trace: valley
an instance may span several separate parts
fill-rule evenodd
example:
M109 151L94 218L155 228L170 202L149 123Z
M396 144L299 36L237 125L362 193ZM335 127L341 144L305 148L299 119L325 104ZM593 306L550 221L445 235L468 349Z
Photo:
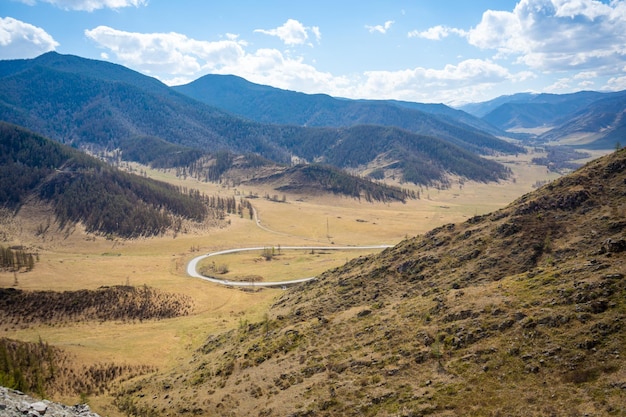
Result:
M236 77L209 76L175 89L123 66L50 51L34 59L0 61L0 257L0 385L70 404L85 402L103 416L229 415L238 416L304 416L619 415L626 411L624 358L626 155L620 144L626 95L622 92L505 96L461 110L442 105L386 100L352 100L291 92L252 84ZM309 276L316 279L282 288L284 282ZM199 279L209 275L233 286Z
M504 206L539 183L554 180L558 175L529 162L535 155L530 153L502 160L514 173L512 180L495 183L464 182L445 190L422 188L422 198L400 203L371 203L333 195L310 196L287 194L285 202L276 202L262 198L254 199L253 204L259 215L262 228L248 218L229 215L225 227L191 231L176 236L124 239L87 235L79 226L68 232L50 228L48 233L33 239L35 229L54 215L48 210L26 205L13 221L11 241L36 250L39 258L34 271L15 274L7 272L0 273L0 287L26 290L66 291L118 285L145 286L189 297L193 300L193 312L187 316L169 319L126 322L78 322L68 325L3 326L0 336L31 342L42 340L66 351L79 364L114 363L153 367L163 372L181 367L209 336L239 328L242 324L262 321L270 306L284 291L279 289L244 291L189 278L186 273L186 263L199 254L240 247L383 245L392 245L446 223L466 221L470 217L491 212ZM317 274L379 250L354 250L334 253L301 271L293 260L262 261L268 276L308 273ZM234 188L175 177L174 173L136 165L129 165L129 170L143 170L148 176L177 185L199 189L204 193L224 196L273 193L263 188ZM86 395L94 411L111 416L122 415L112 404L113 385L111 391L102 395ZM245 267L251 257L261 258L260 254L249 254L248 260L222 259L234 272L244 276L257 274L254 265ZM74 397L60 396L53 399L73 404L81 399Z

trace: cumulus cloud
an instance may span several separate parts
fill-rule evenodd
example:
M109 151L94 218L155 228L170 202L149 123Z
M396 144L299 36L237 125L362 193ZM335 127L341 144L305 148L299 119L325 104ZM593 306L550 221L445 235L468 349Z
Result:
M467 32L461 29L447 27L447 26L438 25L430 28L424 31L414 30L408 33L408 37L411 38L415 37L420 38L431 40L440 40L447 37L452 34L455 34L463 37L467 35Z
M288 89L295 89L308 92L334 90L347 81L341 77L335 77L328 73L321 72L312 66L303 62L302 58L285 56L281 51L274 49L259 49L253 52L246 51L249 43L232 34L227 34L223 40L213 42L196 40L179 33L138 33L122 31L105 26L101 26L85 31L85 35L113 55L120 63L142 72L153 75L171 86L186 83L206 73L233 74L243 77L253 82Z
M617 91L626 90L626 76L620 76L618 77L613 77L608 80L607 84L605 89L611 91Z
M309 93L325 93L346 98L393 98L413 101L457 103L461 100L484 99L486 91L499 83L513 83L532 77L532 73L526 72L512 73L504 67L488 60L470 59L438 69L419 67L411 69L392 71L373 71L347 76L321 71L300 57L275 49L263 48L250 51L250 45L236 35L226 34L222 40L213 42L196 40L178 33L137 33L122 31L104 26L85 31L86 36L101 46L112 59L139 71L155 76L170 85L183 84L208 73L238 75L256 83Z
M391 20L387 21L382 25L378 25L372 26L367 25L365 26L371 34L377 32L382 34L386 34L386 33L391 27L395 22Z
M244 55L243 43L231 38L214 42L194 40L180 33L138 33L122 31L105 26L99 26L93 29L85 31L85 35L104 48L109 50L124 64L151 74L166 73L176 76L187 74L194 74L202 70L209 71L236 62Z
M278 37L288 46L305 44L309 37L308 33L311 31L318 41L321 39L321 33L318 27L306 27L299 21L292 19L288 19L283 25L276 28L267 30L263 29L256 29L254 32Z
M313 66L303 62L303 58L296 58L285 56L282 52L275 49L264 48L242 56L238 62L223 66L215 73L228 74L234 74L256 83L274 86L280 88L308 92L325 92L331 94L336 94L343 91L351 83L347 78L320 71Z
M7 16L6 18L0 18L0 59L22 59L35 57L43 53L54 50L60 44L43 29Z
M488 60L474 59L469 59L454 65L447 65L440 69L417 67L413 69L394 71L371 71L364 73L365 78L350 95L367 98L394 98L412 101L439 102L458 104L462 101L470 101L474 98L483 98L486 90L500 83L507 82L516 82L533 76L527 72L512 74L506 68Z
M65 10L86 11L91 12L95 10L107 8L114 9L129 7L136 7L148 5L148 0L22 0L22 2L33 6L38 1L48 3Z
M512 12L487 10L483 15L480 23L469 31L467 37L469 43L479 48L496 50L501 58L514 56L518 62L537 70L550 71L581 70L603 68L607 71L614 71L626 61L626 2L614 0L607 4L596 0L520 0Z

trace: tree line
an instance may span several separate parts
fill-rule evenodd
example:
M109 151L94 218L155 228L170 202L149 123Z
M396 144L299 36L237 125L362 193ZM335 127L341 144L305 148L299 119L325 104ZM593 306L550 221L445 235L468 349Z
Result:
M135 365L108 363L95 363L84 365L80 364L66 352L41 340L37 342L26 342L5 338L0 338L0 385L12 389L27 393L35 394L44 399L52 395L83 396L108 393L114 386L114 382L128 379L154 371L154 368L146 365Z

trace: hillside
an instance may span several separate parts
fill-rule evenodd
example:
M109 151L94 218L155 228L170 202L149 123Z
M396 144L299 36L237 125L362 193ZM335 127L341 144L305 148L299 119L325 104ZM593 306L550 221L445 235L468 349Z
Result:
M328 192L338 195L364 200L370 202L376 201L381 202L399 201L404 203L408 199L417 197L415 193L407 190L351 175L330 166L315 164L308 165L297 165L286 169L282 171L265 177L257 178L252 181L247 181L248 184L263 184L272 186L277 191L290 192L305 195L315 195Z
M51 205L54 209L56 220L61 228L81 221L89 232L130 237L157 235L179 227L183 220L201 222L216 214L209 212L203 199L198 195L184 195L176 187L119 171L81 152L50 140L17 126L0 122L0 205L18 211L22 205L40 201ZM41 226L40 232L45 233L50 224Z
M219 75L209 74L185 85L173 87L177 91L187 95L197 100L251 120L264 123L317 127L349 127L359 125L393 126L415 133L439 138L456 144L470 151L482 154L497 152L513 153L521 151L513 145L493 136L505 134L487 123L466 113L453 109L441 104L425 104L396 101L374 100L353 100L341 99L322 94L305 94L252 83L242 78L230 75Z
M506 208L456 224L450 224L405 241L377 255L359 258L325 273L316 280L283 293L261 323L242 322L238 329L210 336L187 365L128 385L117 397L123 409L158 416L174 412L178 415L407 416L507 415L512 416L579 415L623 415L626 411L625 324L626 302L626 149L622 149L518 199Z
M293 156L309 161L324 159L339 168L352 167L351 161L331 162L325 153L343 139L345 129L333 127L309 127L260 123L244 119L181 94L155 80L120 66L104 62L57 54L52 52L31 60L0 61L0 119L23 127L60 142L96 152L119 150L122 158L156 166L189 167L195 159L225 151L240 154L253 153L280 164L289 164ZM478 154L523 152L522 148L466 125L395 105L372 103L361 105L348 116L354 124L369 120L373 123L401 125L402 120L409 120L423 132L427 132L433 141L453 144L473 154L478 164L490 164ZM381 131L371 127L359 127L368 142L374 141ZM414 155L398 153L400 164L416 169ZM276 112L291 105L288 100L280 105L270 102L257 107L275 107ZM432 160L446 172L453 172L447 166L450 160ZM360 163L368 164L381 155L372 155L372 159ZM375 115L379 119L363 118L363 114ZM375 106L364 113L360 107ZM427 178L426 181L439 181L439 178ZM506 171L501 165L496 171ZM480 181L484 178L466 177Z

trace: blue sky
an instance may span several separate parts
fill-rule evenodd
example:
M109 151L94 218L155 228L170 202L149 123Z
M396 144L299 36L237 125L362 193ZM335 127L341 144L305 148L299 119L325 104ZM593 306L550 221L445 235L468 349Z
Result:
M420 102L440 102L453 105L487 100L501 95L522 92L566 93L582 90L613 91L626 89L626 0L379 0L254 1L168 0L0 0L0 59L32 58L50 50L121 64L172 85L184 84L209 73L239 75L253 82L308 93L325 93L340 97L378 99L396 99Z

